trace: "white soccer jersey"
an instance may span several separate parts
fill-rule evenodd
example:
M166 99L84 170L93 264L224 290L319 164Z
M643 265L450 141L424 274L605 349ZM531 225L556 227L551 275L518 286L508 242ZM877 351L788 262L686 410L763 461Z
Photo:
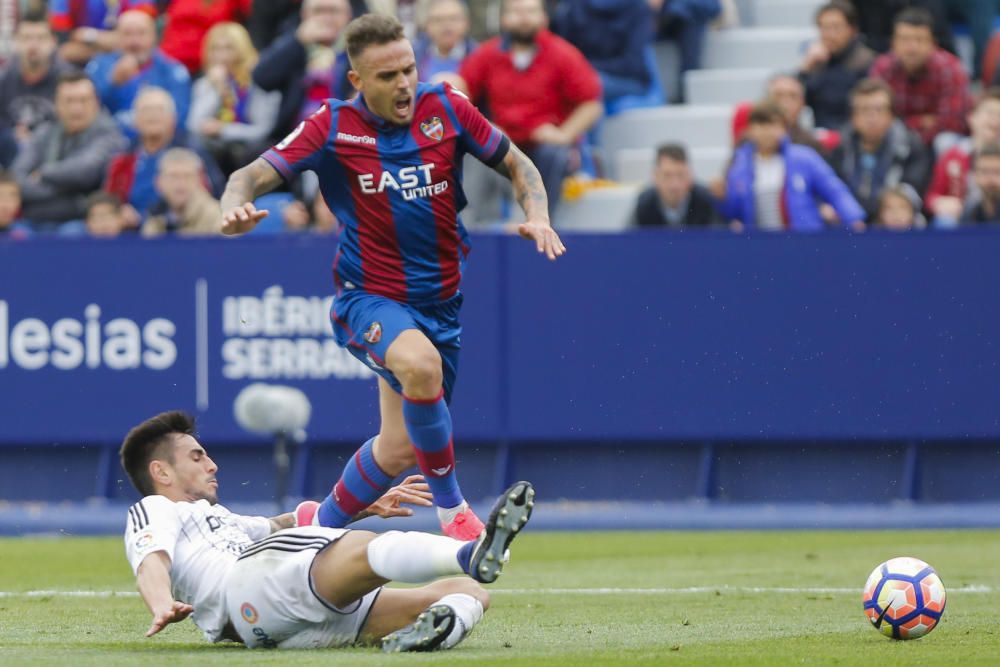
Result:
M224 586L228 574L238 557L247 546L271 534L271 525L267 518L236 515L220 504L212 505L206 500L191 502L174 502L160 495L147 496L130 508L124 538L127 557L135 574L146 555L163 550L171 559L171 580L174 599L194 606L192 618L210 642L219 641L228 619Z

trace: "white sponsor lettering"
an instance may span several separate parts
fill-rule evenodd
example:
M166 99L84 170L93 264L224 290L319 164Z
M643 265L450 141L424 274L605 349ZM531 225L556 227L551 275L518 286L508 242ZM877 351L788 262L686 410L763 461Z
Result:
M38 318L26 318L12 323L8 301L0 301L0 369L12 365L25 370L39 370L48 366L61 370L72 370L85 366L94 370L102 366L115 371L145 367L154 370L163 370L171 367L177 359L177 348L173 338L177 327L170 320L155 318L142 325L131 319L115 318L105 323L101 322L101 308L96 304L89 304L84 310L84 319L62 318L49 325Z
M369 145L376 145L376 139L373 137L362 135L355 135L342 132L338 132L336 138L339 140L355 143L359 143Z
M223 300L223 332L227 339L222 345L223 375L232 380L299 379L370 379L373 373L333 340L329 316L332 298L285 295L281 286L271 286L260 296L230 296Z
M358 183L363 194L379 194L389 190L401 192L404 198L409 201L415 198L426 197L441 194L448 189L448 181L434 182L432 173L436 166L433 162L419 165L404 167L395 174L389 171L383 171L378 174L370 173L358 174Z

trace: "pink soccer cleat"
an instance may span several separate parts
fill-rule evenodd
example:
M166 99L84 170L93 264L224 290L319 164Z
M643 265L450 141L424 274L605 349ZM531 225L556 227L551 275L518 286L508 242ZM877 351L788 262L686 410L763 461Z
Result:
M450 523L442 523L441 525L443 534L454 539L464 541L470 541L478 539L485 527L481 520L477 517L473 511L466 505L464 509L456 514Z
M295 527L317 525L319 525L315 523L320 502L308 500L302 502L297 505L294 511Z

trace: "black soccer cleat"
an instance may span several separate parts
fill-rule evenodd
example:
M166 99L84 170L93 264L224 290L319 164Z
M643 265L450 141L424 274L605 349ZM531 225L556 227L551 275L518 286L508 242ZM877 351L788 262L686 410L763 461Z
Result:
M469 575L481 583L492 583L498 578L507 559L507 551L510 544L519 531L524 528L532 512L535 493L531 483L521 480L512 485L496 502L491 511L483 533L471 556L469 568Z
M382 651L388 653L411 652L423 652L436 650L449 635L456 624L456 616L454 611L451 607L444 605L435 605L422 612L413 623L384 637L381 641Z

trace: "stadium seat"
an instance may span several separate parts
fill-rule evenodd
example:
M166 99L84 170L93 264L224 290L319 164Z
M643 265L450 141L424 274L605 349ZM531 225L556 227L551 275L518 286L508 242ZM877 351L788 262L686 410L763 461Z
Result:
M554 224L560 230L596 232L620 232L630 225L632 212L639 190L637 186L616 186L587 191L577 199L571 201L563 200L556 211Z
M759 68L792 69L796 67L806 44L816 38L816 30L810 27L804 28L742 28L709 32L707 36L702 65L707 69L730 68Z
M727 105L681 105L628 111L611 118L604 124L601 143L605 153L613 153L624 148L651 148L661 143L672 141L684 143L688 148L729 146L730 140L731 107Z
M690 104L734 104L749 99L756 99L760 97L768 80L776 70L771 68L692 70L685 73L685 100Z
M817 8L823 4L820 0L757 0L754 4L754 25L761 27L777 27L800 28L813 25L815 12Z

